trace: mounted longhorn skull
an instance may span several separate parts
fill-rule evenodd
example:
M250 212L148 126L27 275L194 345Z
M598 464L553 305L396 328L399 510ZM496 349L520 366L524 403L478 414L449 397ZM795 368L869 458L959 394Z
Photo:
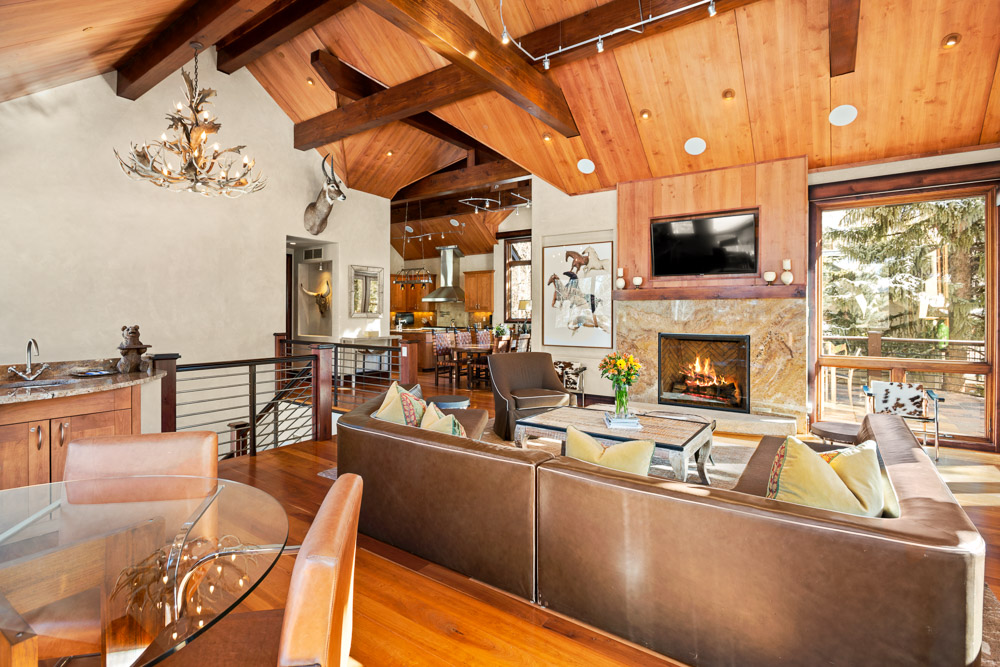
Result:
M306 207L304 215L304 224L307 231L314 236L323 232L327 225L332 206L335 201L344 201L346 197L342 190L334 172L331 158L329 173L326 164L329 155L323 159L321 164L326 181L315 201Z
M323 292L310 292L300 283L301 290L307 295L314 298L319 310L321 317L325 317L330 308L332 301L332 290L329 281L326 281Z

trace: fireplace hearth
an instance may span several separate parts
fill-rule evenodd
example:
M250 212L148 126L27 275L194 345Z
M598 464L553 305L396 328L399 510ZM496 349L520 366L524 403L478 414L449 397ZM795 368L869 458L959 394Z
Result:
M750 404L749 359L750 339L747 335L680 334L659 333L659 357L658 400L660 404L713 409L749 413Z

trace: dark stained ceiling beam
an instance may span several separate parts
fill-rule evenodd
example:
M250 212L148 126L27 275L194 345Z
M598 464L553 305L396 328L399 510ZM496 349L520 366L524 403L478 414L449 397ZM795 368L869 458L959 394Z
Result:
M392 199L393 204L410 202L433 196L440 196L464 191L484 186L490 186L518 180L531 176L529 172L510 160L504 159L462 169L436 173L419 180L401 189Z
M356 0L295 0L283 3L280 9L253 27L218 46L218 70L230 74L298 35L354 4Z
M399 224L409 221L455 215L474 212L471 206L461 203L460 200L470 197L488 197L500 200L502 206L511 206L525 203L518 196L531 200L531 181L519 181L501 186L502 189L482 188L464 191L445 196L408 202L392 202L390 214L391 224Z
M463 99L482 90L481 80L474 74L459 68L445 67L357 100L339 108L295 124L294 131L294 146L300 150L313 149L380 126Z
M829 0L829 42L830 76L835 77L855 71L860 13L860 0Z
M318 76L326 83L329 88L341 96L353 101L369 96L387 89L385 86L361 72L347 65L326 51L318 50L311 54L311 63ZM498 155L482 143L429 112L422 112L400 120L404 123L464 150L476 150L492 155Z
M141 46L117 67L117 95L134 101L192 59L194 52L190 42L199 42L206 48L214 44L252 18L254 12L249 7L254 4L251 0L202 0L195 3L185 12L162 31Z
M633 24L639 20L639 4L634 0L612 0L612 1L517 38L523 47L534 56L539 57L557 50L562 46L594 40L614 29ZM625 31L603 38L604 49L612 49L702 20L711 20L706 5L701 5L646 25L639 32ZM656 16L680 10L690 5L693 0L643 0L642 5L644 17ZM550 67L555 67L592 56L597 51L594 44L584 45L550 58ZM718 14L751 4L758 0L715 0ZM536 69L543 69L542 61L535 62Z
M512 48L501 43L498 37L494 36L448 0L360 0L364 4L426 45L465 71L472 73L486 82L489 87L566 137L578 136L579 132L563 93L551 78L533 67Z

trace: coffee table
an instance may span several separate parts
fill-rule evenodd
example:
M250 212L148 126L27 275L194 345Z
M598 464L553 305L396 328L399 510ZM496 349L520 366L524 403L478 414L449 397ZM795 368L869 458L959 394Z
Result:
M667 450L667 457L675 475L681 481L687 481L688 464L692 456L696 459L698 473L703 483L709 485L710 481L706 468L712 446L712 424L662 416L638 415L641 430L609 429L604 422L602 410L572 407L562 407L519 420L515 424L514 441L516 446L523 447L526 439L531 436L558 439L562 441L561 453L565 455L566 428L571 425L605 444L635 440L652 440L657 448Z

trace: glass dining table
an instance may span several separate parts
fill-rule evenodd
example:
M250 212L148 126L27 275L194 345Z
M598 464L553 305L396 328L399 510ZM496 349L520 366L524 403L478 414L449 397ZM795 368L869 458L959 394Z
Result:
M39 661L99 653L105 665L152 665L191 642L240 603L269 572L285 547L289 521L280 503L264 491L235 482L215 478L140 476L43 484L0 491L0 664L35 665Z

